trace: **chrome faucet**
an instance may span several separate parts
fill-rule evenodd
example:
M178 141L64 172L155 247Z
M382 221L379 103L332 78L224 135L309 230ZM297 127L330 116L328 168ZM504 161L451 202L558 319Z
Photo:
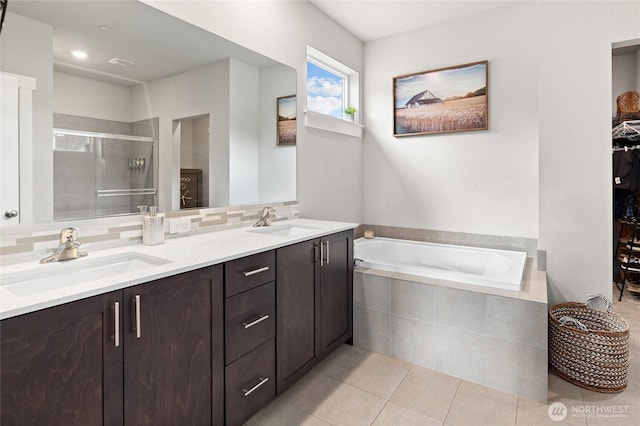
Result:
M258 227L269 226L271 225L271 221L276 217L274 213L275 212L275 208L271 207L264 207L261 212L259 217L255 224L254 223L253 227Z
M48 256L40 260L40 263L47 263L75 259L79 257L83 257L89 254L85 252L79 252L78 249L81 244L77 239L78 229L74 228L63 228L60 233L60 245L55 250L55 251Z

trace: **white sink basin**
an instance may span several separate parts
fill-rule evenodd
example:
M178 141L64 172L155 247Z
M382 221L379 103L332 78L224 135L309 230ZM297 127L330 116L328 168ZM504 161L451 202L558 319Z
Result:
M170 263L172 261L135 252L126 252L107 256L93 258L89 257L47 264L38 264L33 268L28 270L0 275L0 286L8 290L16 296L23 297L39 293L82 284L87 282L133 272L159 265Z
M248 230L248 232L258 233L286 237L292 237L313 232L318 231L318 228L309 226L305 226L297 224L283 224L281 225L274 225L263 227L258 227Z

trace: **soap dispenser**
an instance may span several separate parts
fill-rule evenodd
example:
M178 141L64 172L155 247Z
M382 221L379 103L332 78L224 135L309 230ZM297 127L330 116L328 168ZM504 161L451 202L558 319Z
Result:
M164 243L164 216L159 215L157 214L159 209L157 206L150 206L148 215L146 213L146 206L138 206L142 215L143 224L143 244L148 245L156 245Z

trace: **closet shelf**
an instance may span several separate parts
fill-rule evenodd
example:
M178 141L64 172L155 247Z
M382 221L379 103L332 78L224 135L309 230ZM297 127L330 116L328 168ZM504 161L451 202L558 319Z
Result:
M634 120L630 121L624 121L619 124L612 129L612 139L618 139L623 138L631 140L640 140L640 120Z

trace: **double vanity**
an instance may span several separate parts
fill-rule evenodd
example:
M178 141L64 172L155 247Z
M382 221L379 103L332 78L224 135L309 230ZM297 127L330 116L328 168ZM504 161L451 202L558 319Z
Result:
M0 341L1 424L128 425L153 424L240 425L282 393L339 345L352 342L353 229L356 224L296 219L258 228L239 228L170 239L160 246L133 246L90 252L88 257L41 265L36 262L5 266L0 277Z

